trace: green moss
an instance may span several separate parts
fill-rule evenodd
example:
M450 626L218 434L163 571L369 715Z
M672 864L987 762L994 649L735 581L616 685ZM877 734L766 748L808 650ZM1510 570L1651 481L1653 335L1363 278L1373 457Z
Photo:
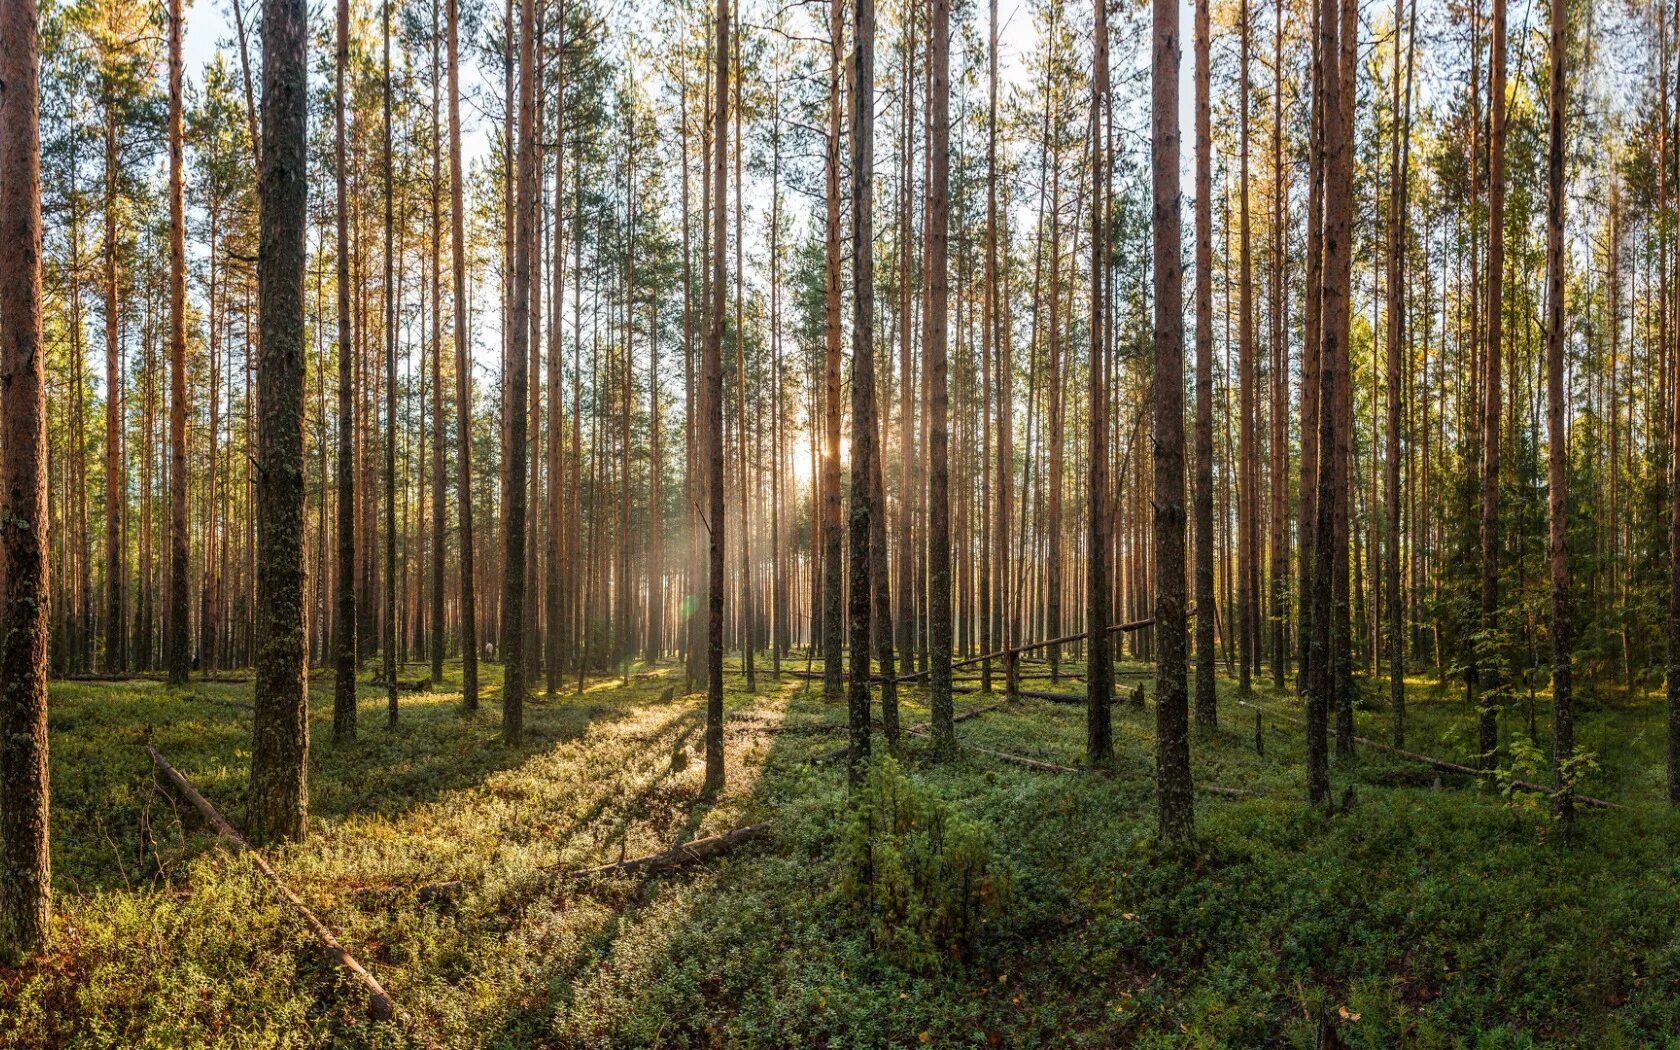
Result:
M451 689L404 698L400 730L383 728L382 692L367 690L360 739L342 748L330 742L330 691L315 683L311 838L270 854L278 868L442 1047L915 1046L1314 1046L1321 1018L1352 1047L1673 1046L1680 1031L1680 820L1662 804L1662 705L1643 694L1583 711L1579 738L1600 757L1580 789L1631 803L1628 812L1586 811L1568 832L1534 808L1373 751L1334 767L1336 798L1353 785L1353 809L1333 815L1306 811L1300 732L1279 718L1265 721L1265 755L1254 753L1252 713L1224 699L1221 730L1193 741L1197 780L1247 790L1250 798L1198 795L1195 849L1164 852L1153 839L1153 712L1116 706L1116 774L1045 774L969 752L939 763L913 742L860 798L848 798L837 733L769 731L780 724L841 726L845 713L789 681L729 695L729 790L713 805L700 802L702 716L698 697L658 698L681 671L661 667L528 708L526 745L500 745L491 666L484 709L464 716ZM385 1047L416 1040L367 1023L363 994L341 975L248 861L228 853L150 775L142 731L235 822L241 821L248 764L249 686L55 685L52 700L55 880L54 949L35 966L0 973L0 1047ZM544 870L601 863L764 818L775 821L771 840L679 876L552 887ZM1083 754L1082 709L1031 700L960 724L959 741L1071 765ZM1410 690L1410 747L1461 760L1473 717L1458 692L1419 681ZM989 908L951 880L1008 874L1008 898ZM1364 710L1361 732L1386 737L1386 713ZM465 879L459 895L427 896L424 885ZM1261 706L1294 714L1292 700L1260 690ZM926 717L918 692L904 695L906 723ZM858 879L862 855L874 860L874 879ZM898 816L882 821L889 781Z

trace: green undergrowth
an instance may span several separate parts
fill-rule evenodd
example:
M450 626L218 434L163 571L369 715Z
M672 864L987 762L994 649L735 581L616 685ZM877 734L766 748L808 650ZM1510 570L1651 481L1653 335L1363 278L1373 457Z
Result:
M1198 793L1196 841L1169 849L1154 839L1153 707L1115 706L1115 772L1042 773L985 755L979 748L1082 767L1086 713L1077 705L1028 699L958 724L959 756L936 763L918 738L874 767L861 810L835 757L846 710L761 666L756 694L729 676L728 787L716 800L701 799L703 704L666 665L531 704L521 747L499 743L499 674L490 666L480 711L460 711L457 667L430 693L403 695L397 730L386 728L383 691L364 686L357 741L332 744L330 686L313 683L311 837L268 855L415 1021L410 1030L367 1022L365 995L336 969L249 861L218 845L195 814L155 781L142 745L146 736L232 820L242 823L249 755L249 685L55 684L51 708L55 889L54 948L36 965L0 973L0 1047L1111 1047L1315 1047L1324 1029L1350 1047L1680 1046L1680 820L1662 807L1661 701L1644 695L1588 698L1577 731L1598 762L1579 790L1629 803L1628 811L1585 811L1572 829L1498 792L1371 749L1333 764L1333 811L1306 809L1298 702L1258 686L1263 754L1256 752L1254 715L1221 680L1221 728L1192 739L1197 781L1245 794ZM676 875L572 882L547 877L768 819L770 838ZM1409 748L1463 761L1474 721L1459 689L1417 679L1409 690ZM1358 714L1361 733L1386 740L1390 714L1375 703ZM1526 737L1526 710L1514 703L1503 721L1507 741ZM902 694L906 725L926 719L923 693ZM1042 687L1076 694L1077 680ZM959 697L959 711L993 699Z

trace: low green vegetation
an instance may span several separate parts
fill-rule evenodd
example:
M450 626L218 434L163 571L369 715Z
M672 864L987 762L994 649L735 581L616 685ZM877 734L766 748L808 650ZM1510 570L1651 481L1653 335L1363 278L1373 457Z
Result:
M1193 742L1197 782L1243 793L1199 792L1194 846L1166 853L1153 838L1153 709L1117 705L1115 774L1052 773L1010 764L972 748L939 764L911 737L897 760L877 760L859 797L849 800L838 732L845 713L790 677L747 695L730 676L727 791L711 804L699 799L703 713L676 669L663 666L530 706L524 746L500 745L495 668L480 712L464 715L452 690L404 695L400 729L385 729L380 690L367 688L357 742L332 744L330 690L315 685L310 839L268 856L414 1019L410 1029L368 1022L365 994L332 963L250 862L220 846L196 814L155 779L142 745L146 736L234 822L241 822L248 760L249 685L57 684L52 714L56 910L53 949L35 965L0 972L0 1047L499 1047L1258 1046L1453 1047L1680 1046L1680 819L1663 806L1661 701L1641 693L1600 697L1582 713L1580 742L1598 756L1579 790L1627 804L1627 810L1586 812L1566 830L1540 805L1371 749L1335 767L1335 810L1306 810L1300 731L1281 717L1263 717L1257 754L1253 711L1222 692L1221 729ZM958 724L960 742L1068 766L1081 764L1085 718L1080 706L1028 699ZM573 881L551 877L768 819L771 837L677 874ZM1459 689L1417 680L1410 693L1410 747L1462 761L1472 719ZM1542 753L1519 702L1505 718L1511 754ZM1293 699L1260 688L1254 704L1281 715L1298 713ZM1386 711L1361 711L1361 732L1386 740ZM915 692L904 696L906 725L926 718ZM1124 667L1123 693L1144 669Z

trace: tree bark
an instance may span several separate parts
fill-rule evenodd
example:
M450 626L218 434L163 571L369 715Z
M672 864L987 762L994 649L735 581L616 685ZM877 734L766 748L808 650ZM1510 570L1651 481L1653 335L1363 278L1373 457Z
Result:
M354 397L354 364L351 345L350 248L348 221L346 87L349 42L349 0L337 0L335 66L335 170L337 238L337 333L338 397L336 486L338 543L334 629L335 672L333 736L336 743L355 738L357 726L356 676L357 672L356 507Z
M399 583L396 564L397 498L395 467L397 370L396 365L396 289L393 278L394 254L393 242L394 222L392 135L391 129L392 95L390 59L390 0L382 4L383 72L383 117L382 182L384 205L384 307L386 420L384 451L385 571L383 639L383 675L386 681L388 726L395 727L398 719L397 658L398 631L397 594Z
M471 450L472 446L472 360L467 322L464 178L461 150L459 70L459 21L458 0L447 0L449 89L452 287L456 375L456 433L460 592L460 627L462 654L462 699L466 710L478 709L477 646Z
M303 631L303 510L302 421L303 417L305 228L307 223L307 7L301 0L263 0L262 165L259 183L261 238L258 272L260 332L256 476L255 713L249 798L251 833L256 842L301 838L306 832L309 731Z
M432 457L432 530L434 537L431 554L430 649L432 681L441 685L445 652L444 562L447 547L446 538L445 400L442 377L441 184L441 154L439 31L439 0L432 0L431 55L432 118L430 192L431 256L431 337L432 349L431 376L432 394L431 417Z
M1157 703L1157 795L1159 832L1167 840L1183 839L1191 835L1194 814L1189 752L1186 659L1183 356L1179 91L1179 10L1177 0L1153 0L1153 65L1151 110L1154 321L1153 439L1154 443L1154 558Z
M730 0L718 0L716 19L715 72L712 148L712 253L708 326L703 355L703 389L707 499L706 525L709 533L708 562L707 683L708 689L705 746L706 763L702 794L712 797L725 786L723 738L723 628L725 593L724 566L725 532L723 436L722 344L725 315L726 219L729 87Z
M1567 820L1573 812L1571 768L1574 751L1572 687L1572 641L1570 568L1567 545L1568 481L1567 399L1564 370L1564 268L1565 171L1567 0L1553 0L1549 17L1550 47L1547 179L1546 363L1548 450L1548 546L1551 582L1551 611L1554 783L1560 815ZM1680 517L1670 527L1680 530Z
M122 169L115 95L116 87L107 84L105 128L106 161L104 219L106 386L105 411L105 597L104 666L107 674L125 670L123 618L124 554L121 529L126 490L122 422L124 396L120 351L121 318L118 291L118 266L117 185Z
M1400 579L1402 528L1400 480L1400 431L1405 311L1405 256L1407 240L1411 88L1411 55L1415 50L1415 0L1413 4L1412 37L1405 72L1404 99L1401 103L1400 25L1395 28L1393 91L1394 128L1391 155L1388 263L1387 267L1386 430L1386 506L1388 538L1385 554L1391 709L1395 747L1405 747L1405 694L1406 640L1402 623L1402 597Z
M953 648L949 510L947 328L950 135L949 28L950 0L933 0L930 36L931 89L929 217L929 310L927 324L926 366L930 405L928 555L929 564L930 714L935 751L950 755L955 747L951 685Z
M187 397L185 311L185 231L183 175L178 140L171 153L171 188L170 427L170 543L167 675L170 685L185 685L189 674L191 635L188 591L189 547L187 508ZM180 125L179 105L171 103L176 113L170 122ZM301 262L298 280L301 309Z
M1497 706L1488 700L1498 683L1493 669L1499 588L1498 580L1500 433L1504 249L1506 30L1506 1L1493 0L1490 49L1488 242L1487 304L1481 460L1481 532L1480 639L1475 646L1470 671L1472 699L1478 711L1479 743L1482 767L1492 769L1498 746Z
M34 0L0 0L0 131L0 259L0 370L8 379L0 388L0 647L0 781L6 788L0 807L0 962L21 962L44 946L49 930L50 889L47 676L48 557L47 444L42 299L41 149L39 119L39 16ZM171 2L171 144L173 201L180 201L180 3Z
M1094 0L1093 77L1089 127L1092 180L1090 311L1088 351L1089 380L1087 482L1087 556L1085 625L1087 636L1087 761L1095 769L1113 764L1111 699L1115 685L1108 628L1113 606L1108 558L1111 549L1109 493L1109 382L1107 374L1106 329L1109 303L1106 290L1109 277L1108 202L1105 192L1109 158L1106 148L1109 86L1109 37L1106 0Z
M842 365L841 334L841 237L839 176L841 143L841 69L844 40L843 0L831 0L828 128L825 143L825 270L824 438L822 462L822 559L823 571L822 634L825 700L836 701L842 696L843 653L842 598L843 579L840 480Z
M1198 614L1195 631L1196 649L1195 714L1198 727L1209 731L1217 726L1217 704L1215 687L1214 608L1213 425L1212 161L1210 98L1210 0L1197 0L1195 8L1195 110L1196 132L1195 184L1195 392L1195 591Z
M533 0L520 0L518 99L519 112L516 205L509 341L504 394L509 441L504 451L508 477L505 496L504 565L500 636L504 667L502 738L506 744L518 744L522 737L526 683L527 455L528 421L527 411L532 271L532 257L536 236L537 129L535 125L535 63L536 25Z
M850 503L850 686L848 696L849 741L848 766L850 783L859 784L870 753L870 680L872 528L882 509L876 501L877 445L878 436L874 368L873 177L874 155L874 53L875 13L873 0L855 0L852 74L850 106L852 192L851 205L853 311L852 316L852 469ZM889 639L882 675L892 674ZM875 583L884 588L885 580L877 577Z
M1238 254L1238 397L1239 401L1237 486L1238 664L1238 692L1243 698L1249 696L1256 657L1257 626L1255 612L1258 599L1252 583L1256 573L1257 547L1256 509L1255 381L1250 213L1249 203L1250 9L1248 0L1239 0L1237 13L1239 41L1239 77L1236 94L1238 114Z

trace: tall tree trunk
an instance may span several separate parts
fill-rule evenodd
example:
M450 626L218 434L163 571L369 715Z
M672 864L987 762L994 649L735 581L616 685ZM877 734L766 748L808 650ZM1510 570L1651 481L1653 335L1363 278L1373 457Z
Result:
M344 741L355 738L357 725L356 676L357 672L356 507L354 397L354 364L351 345L350 252L346 184L347 158L346 87L349 41L349 0L337 0L335 59L335 184L336 188L338 325L337 332L338 395L336 491L338 544L334 633L335 670L333 740Z
M997 525L992 516L1006 513L1008 498L1001 493L998 503L991 502L990 483L992 468L988 460L992 418L985 400L992 393L994 373L1002 383L1001 361L994 372L997 337L997 184L998 0L989 0L988 47L988 98L986 156L986 210L981 325L982 395L978 408L982 416L982 446L976 470L982 475L981 488L982 526L979 604L981 651L986 654L993 652L994 639L1001 640L1001 625L997 612L999 603L994 596L994 572L997 592L1002 590L1008 567L998 554ZM981 692L992 692L992 664L989 657L982 662Z
M1411 42L1405 72L1405 91L1402 114L1400 46L1401 25L1396 25L1392 98L1394 126L1391 156L1388 263L1387 267L1386 436L1386 505L1388 538L1385 561L1390 671L1390 701L1393 713L1394 746L1404 748L1406 639L1402 627L1402 596L1400 584L1400 554L1402 531L1400 480L1401 362L1404 347L1405 275L1405 254L1407 239L1411 81L1411 55L1415 48L1415 0L1412 0L1414 15Z
M118 295L118 262L117 185L121 170L118 123L113 87L107 87L105 129L106 158L104 220L106 384L105 423L105 568L106 600L103 662L107 674L125 670L123 618L124 563L121 526L126 489L122 433L122 419L124 396L120 359L121 316Z
M445 650L444 562L446 549L445 401L442 382L442 298L441 275L442 242L441 211L441 159L442 151L439 97L441 65L439 59L439 0L432 0L431 66L432 106L430 200L432 302L431 306L432 352L431 384L432 388L431 423L432 453L432 531L434 536L430 569L430 653L434 686L442 683Z
M263 145L259 192L261 223L259 278L260 354L258 372L256 492L255 701L248 826L253 842L300 838L306 833L309 731L303 624L303 474L302 457L305 229L307 222L307 7L301 0L263 0Z
M1504 170L1506 57L1506 1L1493 0L1490 49L1488 240L1487 305L1482 428L1480 630L1482 635L1471 665L1471 694L1478 712L1478 742L1482 768L1492 768L1498 745L1497 706L1489 700L1498 683L1492 666L1495 661L1499 583L1498 577L1500 436L1504 246Z
M184 685L189 675L191 636L188 590L189 552L190 541L187 514L187 425L185 232L183 175L178 169L185 163L179 156L179 131L175 131L176 141L171 150L171 206L170 441L170 544L167 676L170 685ZM178 105L172 103L171 123L178 126L181 119ZM300 309L302 275L300 262L298 301ZM265 192L265 181L259 177L259 192ZM266 353L266 338L258 346ZM268 50L265 40L265 70ZM296 235L303 236L301 224ZM172 80L181 74L172 71Z
M841 247L839 174L841 143L841 69L844 40L843 0L830 0L830 40L828 128L825 144L825 318L824 391L825 433L822 462L822 518L824 695L827 700L838 700L842 692L843 634L841 609L843 580L840 484L842 362L841 339Z
M1273 162L1272 265L1270 278L1271 344L1271 509L1270 598L1271 644L1274 687L1284 689L1290 656L1287 647L1289 474L1288 365L1287 247L1287 191L1283 146L1284 15L1282 0L1276 0L1274 11L1273 98Z
M949 512L947 328L950 136L949 29L950 0L933 0L930 34L931 92L929 216L929 310L927 324L926 367L930 406L928 554L929 566L928 594L931 667L930 712L935 749L943 754L955 753L952 701L952 613Z
M39 125L39 17L34 0L0 0L0 121L0 239L0 369L8 378L0 390L0 500L0 748L0 781L6 788L0 807L0 962L21 962L42 947L48 935L50 888L47 685L48 481L42 297L41 155ZM172 201L180 202L180 0L170 4Z
M1334 0L1321 0L1318 65L1322 85L1324 200L1322 287L1316 515L1314 545L1312 639L1309 655L1308 724L1308 800L1315 805L1328 801L1327 728L1335 691L1332 652L1340 624L1345 624L1345 591L1333 596L1337 561L1346 562L1345 546L1337 542L1338 472L1345 478L1345 463L1339 451L1346 446L1337 403L1347 359L1346 344L1349 328L1351 259L1352 105L1351 66L1344 67L1340 57L1343 34L1356 32L1356 24ZM1338 750L1344 729L1338 704ZM1351 746L1351 722L1345 733Z
M1309 174L1303 319L1300 468L1301 508L1299 531L1299 690L1304 694L1309 691L1311 677L1310 658L1317 590L1315 586L1318 478L1319 468L1319 411L1322 383L1322 346L1324 194L1326 157L1325 90L1322 25L1326 18L1325 5L1335 0L1312 0L1310 34L1312 38L1311 109L1309 128ZM1311 715L1308 711L1309 764L1311 760Z
M1257 543L1255 482L1257 477L1255 437L1255 381L1251 241L1249 195L1250 11L1248 0L1238 0L1239 74L1237 89L1239 156L1238 190L1239 232L1238 393L1239 397L1237 493L1238 657L1238 695L1249 696L1253 669L1257 664L1256 652L1257 628L1255 612L1258 598L1252 585L1256 567Z
M1109 204L1105 191L1110 160L1106 149L1109 83L1107 0L1094 0L1093 79L1089 128L1092 178L1090 318L1088 350L1089 386L1087 479L1087 586L1085 620L1087 636L1087 762L1095 768L1113 764L1111 708L1114 681L1109 630L1113 607L1108 559L1112 544L1109 487L1109 384L1106 343L1109 302L1106 289L1109 278Z
M504 400L510 440L503 454L508 464L504 537L504 579L500 636L504 662L503 741L517 745L522 738L526 675L526 580L527 558L526 519L527 501L528 359L531 305L532 257L536 236L537 135L535 123L535 65L536 25L533 0L520 0L518 105L519 109L516 211L508 357Z
M1154 443L1154 556L1157 717L1157 790L1159 831L1164 839L1183 839L1191 833L1194 817L1188 734L1188 701L1186 658L1183 355L1179 89L1179 9L1177 0L1153 0L1153 65L1151 110L1154 319L1153 439Z
M382 174L384 209L384 308L386 421L384 451L385 557L383 651L383 674L386 681L388 725L395 727L398 718L397 655L398 626L397 593L399 582L396 566L396 492L395 454L397 441L396 420L396 290L393 279L394 251L393 244L394 222L392 134L391 130L392 92L390 60L390 0L382 4L383 70L383 125Z
M716 20L715 93L713 101L712 170L712 251L708 326L703 355L703 390L707 495L708 565L707 682L708 690L705 747L706 763L702 794L715 796L725 785L723 738L723 625L725 596L724 565L725 540L722 387L722 345L725 307L726 219L728 136L730 31L730 0L718 0Z
M850 105L852 193L851 208L853 309L852 316L853 381L852 386L852 477L850 501L850 684L848 698L849 738L848 756L849 776L854 785L859 782L870 753L870 708L871 576L878 588L885 588L885 579L872 571L871 531L880 515L877 452L878 430L874 369L873 176L874 156L874 0L854 0L854 43ZM885 679L893 674L889 638L881 672Z
M1567 820L1572 813L1571 778L1574 744L1572 695L1572 636L1569 562L1567 545L1568 481L1567 400L1564 369L1564 277L1565 155L1567 14L1567 0L1552 0L1550 15L1550 63L1547 203L1546 350L1548 453L1548 545L1551 581L1551 610L1554 785L1558 792L1558 811ZM1680 529L1680 516L1670 528ZM1670 631L1674 631L1671 607Z
M1213 425L1212 161L1210 98L1210 0L1197 0L1195 10L1195 110L1196 132L1195 184L1195 392L1195 591L1197 604L1195 710L1197 726L1206 731L1217 727L1214 637L1216 603L1214 596Z
M550 421L545 443L549 484L547 500L544 636L544 660L546 695L553 701L565 671L565 593L566 525L564 431L562 414L564 375L560 320L564 289L564 218L563 203L566 109L565 63L567 39L567 10L565 0L559 0L556 22L558 26L555 63L555 184L553 218L554 228L552 254L552 318L548 344L547 387ZM684 177L686 239L686 154L685 150ZM686 283L685 279L685 341L687 320Z
M456 441L460 584L460 628L462 652L462 691L464 708L475 711L478 706L477 649L471 450L472 446L472 360L467 322L464 178L461 151L459 70L459 23L458 0L446 0L448 29L448 69L452 282L456 376Z
M912 288L915 281L912 189L915 143L916 87L915 83L917 14L915 5L907 8L903 35L905 46L901 68L901 116L899 198L899 336L898 511L894 525L894 559L898 569L892 580L896 595L895 647L909 666L914 644L915 574L915 520L921 485L913 480L916 470L913 335L915 304ZM890 393L886 395L882 422L883 442L890 427ZM886 353L887 366L886 382L889 392L892 384L891 349ZM879 513L887 515L884 499ZM890 454L883 447L882 460Z
M732 42L735 71L734 110L736 137L734 151L736 194L734 199L735 233L735 340L737 499L741 506L740 567L740 608L738 616L745 686L748 692L756 691L754 603L748 506L751 501L747 463L748 422L745 377L746 365L744 335L744 233L743 229L744 199L739 187L745 185L742 173L744 145L744 109L741 96L743 76L740 53L741 34L737 33ZM720 243L729 239L720 226L717 232Z

